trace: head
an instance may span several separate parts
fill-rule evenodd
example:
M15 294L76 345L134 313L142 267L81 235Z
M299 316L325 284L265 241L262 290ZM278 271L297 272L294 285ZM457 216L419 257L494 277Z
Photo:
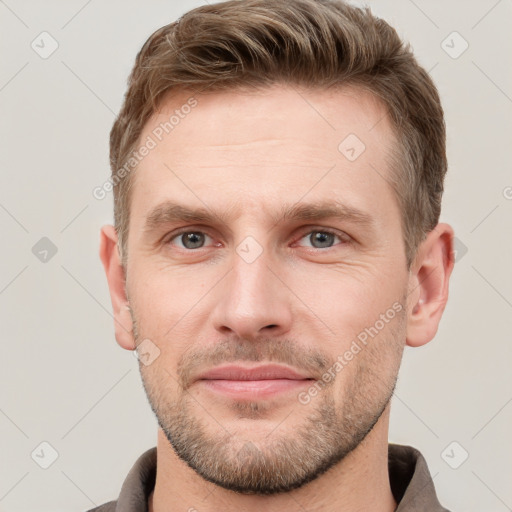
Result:
M116 337L121 346L131 350L140 345L150 357L139 361L142 379L157 421L177 455L205 479L238 492L267 494L291 490L313 480L350 454L381 420L394 390L404 345L419 346L433 339L447 299L453 232L449 226L438 223L446 164L444 117L435 85L393 29L369 11L339 2L304 0L289 1L241 0L199 7L152 34L138 54L123 106L110 135L115 225L103 228L101 254L107 275L116 319ZM274 362L294 369L307 379L284 391L253 396L230 395L211 388L201 375L225 362L248 366Z

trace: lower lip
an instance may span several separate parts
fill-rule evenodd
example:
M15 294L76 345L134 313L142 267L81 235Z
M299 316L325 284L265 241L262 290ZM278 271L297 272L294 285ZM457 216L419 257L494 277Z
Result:
M303 379L299 380L287 379L255 380L228 380L214 379L210 380L209 379L198 381L204 384L207 388L215 392L239 398L258 398L269 397L277 394L295 391L306 386L310 386L313 381L312 379Z

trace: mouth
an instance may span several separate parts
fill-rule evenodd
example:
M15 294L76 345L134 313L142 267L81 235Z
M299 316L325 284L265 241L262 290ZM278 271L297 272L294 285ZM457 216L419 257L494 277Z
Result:
M257 399L269 398L281 394L296 392L301 388L311 385L313 378L289 367L278 365L263 365L251 368L231 365L214 368L200 375L196 382L211 392L236 398Z

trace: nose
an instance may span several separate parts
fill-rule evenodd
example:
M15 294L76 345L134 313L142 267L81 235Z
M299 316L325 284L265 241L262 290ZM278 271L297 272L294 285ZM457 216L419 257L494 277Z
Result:
M293 295L285 283L284 276L279 276L278 265L271 263L264 252L255 261L247 262L235 252L232 256L233 265L231 270L222 281L218 290L219 298L215 306L212 317L216 330L224 334L234 334L245 339L255 339L262 336L281 336L290 330L292 318L291 303Z

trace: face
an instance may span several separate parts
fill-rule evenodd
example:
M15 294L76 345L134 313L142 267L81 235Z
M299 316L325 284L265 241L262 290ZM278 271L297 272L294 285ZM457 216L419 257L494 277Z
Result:
M391 171L385 159L395 138L382 105L366 93L348 88L336 91L301 91L278 85L254 93L226 92L195 96L195 107L179 110L191 96L173 96L147 124L140 140L154 139L157 143L139 165L133 179L126 284L136 343L148 349L150 365L140 360L142 380L158 422L177 455L204 478L222 487L245 493L269 494L296 489L327 471L352 451L378 422L393 393L406 336L406 303L408 276L398 203L390 183ZM168 134L161 128L177 108L183 115Z

